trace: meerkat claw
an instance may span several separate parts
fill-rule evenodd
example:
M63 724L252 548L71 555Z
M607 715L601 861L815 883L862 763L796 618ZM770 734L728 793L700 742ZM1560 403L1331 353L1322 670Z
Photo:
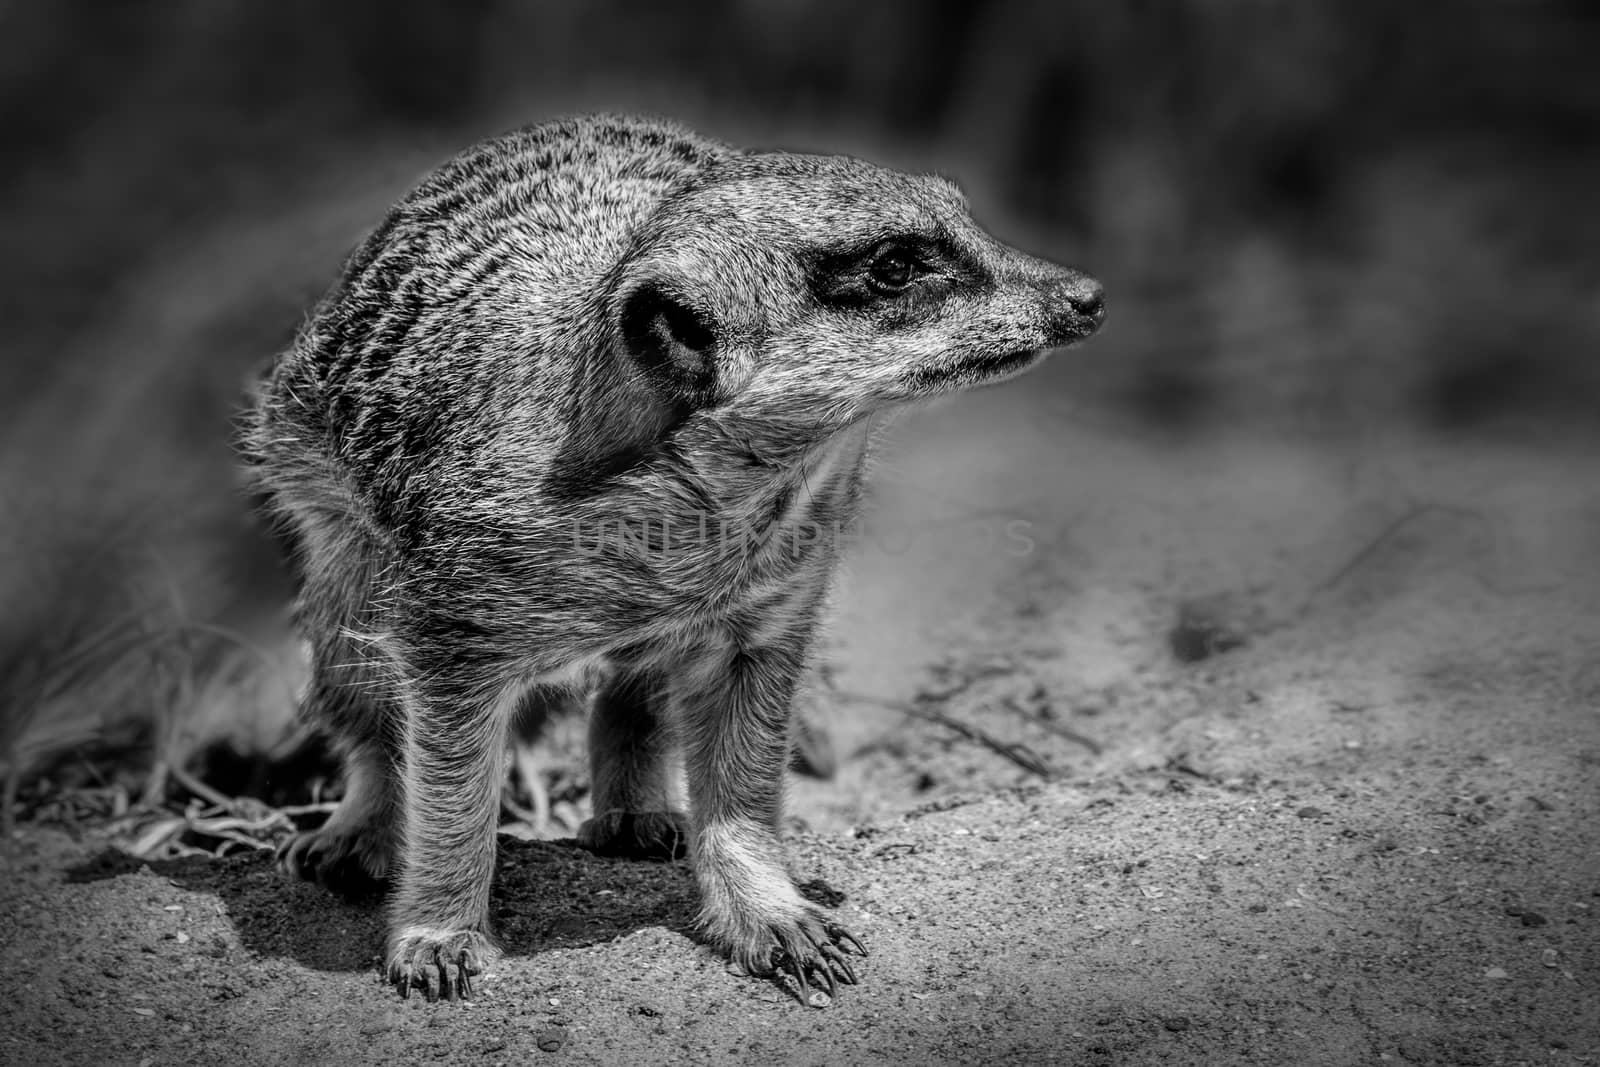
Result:
M848 942L857 954L864 958L869 955L863 944L847 930L835 924L830 924L826 929L827 934L836 942L841 941Z
M803 1001L807 1001L809 993L813 990L826 993L831 1000L837 996L839 983L858 984L857 976L846 960L842 951L832 943L813 945L815 952L797 953L776 945L770 952L770 976L782 986L784 977L793 979L796 995Z
M441 999L448 1000L453 999L453 990L450 978L448 963L442 958L438 958L435 962L438 978L439 990Z
M810 984L806 976L807 967L795 954L779 949L782 957L778 967L782 972L792 978L795 983L798 994L803 1001Z
M425 976L413 965L408 964L400 972L396 982L400 987L402 999L409 999L410 993L413 989L421 990L424 999L431 1002L434 998Z
M819 973L826 982L825 990L831 999L836 995L836 983L835 976L825 960L809 959L806 964L808 979L813 971Z
M854 985L860 983L846 956L836 945L826 944L819 950L825 961L832 967L837 967L841 973L839 978L847 984Z
M436 993L429 981L426 965L419 965L414 960L403 965L397 963L391 966L388 973L389 984L398 988L401 999L409 999L413 989L421 990L425 1000L432 1002L437 999Z
M471 977L481 974L496 952L484 936L476 932L434 931L408 933L392 950L386 973L388 983L398 990L402 998L409 998L412 988L421 989L427 1000L469 1000L473 995Z
M471 977L474 972L464 950L455 961L453 977L451 971L451 963L442 957L434 960L432 964L412 962L403 968L395 968L390 975L391 984L398 986L402 999L408 999L413 988L420 989L428 1002L473 999Z

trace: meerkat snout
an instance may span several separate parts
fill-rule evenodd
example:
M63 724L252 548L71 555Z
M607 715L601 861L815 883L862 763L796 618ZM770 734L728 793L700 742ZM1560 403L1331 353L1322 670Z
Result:
M297 549L297 621L313 652L302 712L337 738L346 759L344 800L323 826L286 844L279 861L287 871L341 888L390 883L388 975L402 989L461 995L496 955L488 912L507 732L524 701L565 687L589 699L593 814L579 841L596 852L673 856L686 846L700 887L702 936L752 974L787 974L802 991L855 981L861 946L837 916L803 897L786 868L779 832L791 713L844 538L814 535L853 522L870 435L886 413L951 391L1001 381L1099 328L1105 310L1099 283L1001 244L975 223L954 184L845 157L742 151L657 120L599 115L521 129L472 147L422 181L364 242L258 389L241 444L259 491ZM675 764L689 787L685 813Z
M1075 271L1063 270L1048 285L1049 298L1056 311L1052 324L1051 343L1056 346L1087 338L1099 329L1105 318L1104 289L1096 279Z

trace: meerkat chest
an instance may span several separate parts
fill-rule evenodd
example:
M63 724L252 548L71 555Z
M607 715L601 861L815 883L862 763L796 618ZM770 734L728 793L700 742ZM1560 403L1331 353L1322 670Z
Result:
M864 439L854 435L830 444L806 462L765 477L744 471L700 471L693 491L659 494L678 502L672 507L646 508L618 529L623 545L668 596L700 616L742 611L749 605L767 604L789 592L804 593L808 586L827 579L839 551L851 538L865 449Z
M722 584L728 605L761 613L767 605L786 599L806 599L816 585L827 583L839 554L853 538L865 449L865 439L854 435L835 441L736 514L735 534L718 545L714 579Z

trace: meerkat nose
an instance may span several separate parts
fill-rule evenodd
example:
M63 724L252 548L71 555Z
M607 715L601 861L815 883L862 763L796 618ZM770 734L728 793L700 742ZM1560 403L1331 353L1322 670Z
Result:
M1068 301L1079 315L1091 320L1097 327L1105 318L1104 289L1100 283L1092 278L1083 277L1079 286L1068 294Z
M1098 329L1105 317L1104 288L1096 279L1075 271L1059 269L1046 288L1050 319L1049 330L1053 344L1062 344L1087 337Z

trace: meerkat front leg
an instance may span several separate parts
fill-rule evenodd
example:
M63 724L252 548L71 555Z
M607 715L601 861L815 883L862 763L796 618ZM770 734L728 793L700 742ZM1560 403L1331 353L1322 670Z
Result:
M693 831L691 853L702 896L701 924L709 939L749 973L766 976L781 968L795 979L803 996L811 984L832 994L836 977L850 984L857 980L843 947L867 954L855 937L800 895L785 867L780 831L785 767L789 758L789 709L804 666L804 639L765 647L725 647L711 652L675 682L690 790Z
M398 882L391 906L387 975L405 997L414 986L432 997L471 996L471 977L480 973L499 954L489 934L488 908L496 851L496 831L509 722L516 705L517 688L450 667L417 673L404 689L403 844Z

